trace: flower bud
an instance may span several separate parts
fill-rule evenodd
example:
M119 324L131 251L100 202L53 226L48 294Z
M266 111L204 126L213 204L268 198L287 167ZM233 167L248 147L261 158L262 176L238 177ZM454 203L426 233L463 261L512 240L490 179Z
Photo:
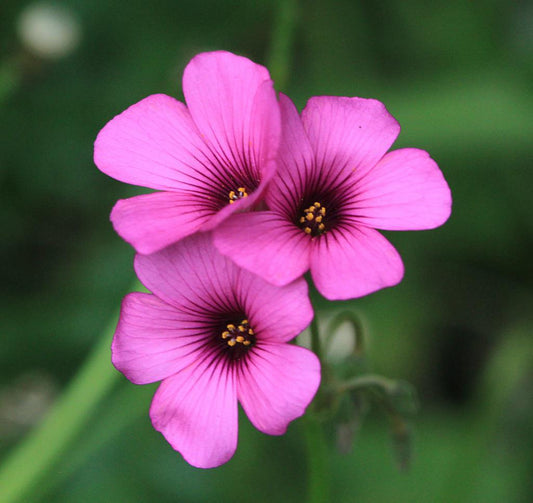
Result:
M45 59L58 59L66 56L74 51L78 45L81 37L81 30L80 23L71 11L57 5L39 2L31 4L23 10L17 22L17 32L22 43L26 49L36 56Z

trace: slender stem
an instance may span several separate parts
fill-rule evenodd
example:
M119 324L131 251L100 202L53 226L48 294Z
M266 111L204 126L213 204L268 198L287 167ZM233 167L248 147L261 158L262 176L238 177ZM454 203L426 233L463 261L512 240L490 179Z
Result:
M308 473L308 503L316 503L328 501L329 485L328 479L329 475L328 456L328 451L323 429L323 424L320 420L320 411L322 400L322 395L320 388L304 420L307 451ZM315 315L310 325L311 339L311 348L318 357L321 362L322 370L322 388L327 380L327 372L325 367L325 363L322 358L322 351L320 335L318 323L318 318L315 310Z
M308 503L322 503L329 500L328 495L329 491L327 457L328 453L322 425L315 412L311 409L303 420L306 442L308 466ZM297 15L297 0L280 0L274 27L268 61L268 67L278 89L283 89L287 86L292 41ZM315 315L310 325L312 350L323 363L317 316ZM315 409L319 399L318 395L313 403Z
M317 356L322 364L323 359L321 343L319 330L317 317L316 312L310 326L311 338L311 349Z
M72 441L87 423L95 409L105 395L112 389L120 374L110 365L110 341L116 325L116 317L114 317L95 346L81 369L49 412L44 421L23 440L10 455L0 469L0 495L3 503L13 503L17 501L29 501L28 496L44 478L51 468L56 463Z
M279 0L274 23L271 44L268 52L267 65L277 88L282 90L286 87L288 79L288 71L290 67L290 60L292 40L297 18L297 0Z
M110 364L110 342L116 323L116 316L112 321L78 373L62 395L54 405L43 422L21 442L8 457L0 469L0 493L2 497L2 503L14 503L26 499L44 478L89 420L99 403L113 388L119 375ZM296 0L281 0L272 40L269 61L271 72L279 88L285 87L287 80L292 36L296 18ZM324 501L325 487L321 480L325 448L320 425L311 417L307 433L310 464L310 502ZM2 71L5 89L0 98L9 93L12 85L12 75L4 67Z
M45 499L48 494L64 482L84 464L89 457L93 456L116 436L140 418L145 417L152 397L158 385L135 386L122 378L122 383L113 390L112 396L108 397L105 403L99 407L97 416L93 418L89 427L84 428L84 433L77 438L76 442L69 451L68 456L63 456L54 469L39 485L39 496Z
M304 419L305 434L307 450L308 474L308 503L323 503L329 501L329 480L328 449L323 430L323 425L316 416L308 413Z

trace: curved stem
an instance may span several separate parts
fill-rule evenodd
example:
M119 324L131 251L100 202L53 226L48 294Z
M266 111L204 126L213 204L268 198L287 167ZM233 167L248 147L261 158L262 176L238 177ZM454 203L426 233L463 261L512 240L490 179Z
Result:
M360 388L368 388L374 386L388 392L396 386L397 382L391 379L375 374L364 374L366 375L357 376L346 381L337 387L337 392L342 393L349 390L354 390Z
M51 468L59 459L69 445L89 420L97 405L111 390L120 374L110 365L110 343L116 324L116 315L104 332L102 337L95 346L81 369L49 412L44 421L19 444L6 460L0 470L0 491L2 503L13 503L17 501L28 501L28 496L43 479Z

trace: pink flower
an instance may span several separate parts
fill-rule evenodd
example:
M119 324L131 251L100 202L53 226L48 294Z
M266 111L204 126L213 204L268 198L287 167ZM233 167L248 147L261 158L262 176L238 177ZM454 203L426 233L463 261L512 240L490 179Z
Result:
M184 71L183 90L187 106L167 95L152 95L135 104L109 122L100 132L95 143L94 160L100 170L121 181L162 191L118 201L110 215L117 232L140 253L152 253L199 230L205 231L213 228L232 213L252 206L260 198L266 183L274 174L280 131L279 107L268 70L245 58L220 51L200 54L193 58Z
M438 167L425 151L409 148L387 152L399 133L400 126L379 101L369 99L334 97L315 97L310 99L300 118L292 102L282 94L280 100L283 134L280 147L278 171L271 184L266 199L270 211L235 215L215 230L215 243L222 253L229 256L239 265L255 272L276 285L286 285L309 270L317 288L328 299L347 299L362 296L382 288L397 284L403 276L403 264L397 251L377 230L411 230L435 228L445 222L451 212L451 197L449 188ZM246 237L237 240L236 235Z
M310 323L313 315L304 279L299 279L285 287L277 287L240 268L217 252L208 233L199 233L152 255L137 255L135 261L136 272L142 282L154 294L132 293L125 297L112 346L112 362L133 383L142 384L163 380L151 404L150 415L154 426L190 464L203 468L215 467L227 461L235 452L237 441L237 414L239 401L256 429L268 434L279 435L284 433L290 421L302 415L315 394L320 381L320 365L316 356L308 350L288 343Z

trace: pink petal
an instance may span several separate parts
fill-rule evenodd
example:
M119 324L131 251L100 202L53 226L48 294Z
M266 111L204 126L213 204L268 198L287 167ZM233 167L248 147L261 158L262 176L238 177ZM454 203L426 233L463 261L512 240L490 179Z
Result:
M409 148L394 151L387 154L381 160L357 185L358 193L355 211L365 225L386 230L413 230L434 228L444 223L451 213L451 192L436 163L430 158L428 153L422 150Z
M309 264L310 241L309 237L293 224L283 217L273 212L266 211L241 214L236 214L222 223L214 232L214 238L215 244L221 253L228 256L240 266L255 273L269 282L278 285L284 285L289 283L300 276L308 270Z
M196 317L179 312L153 295L141 293L132 293L124 298L119 321L112 345L112 361L115 367L131 381L137 384L144 384L161 380L174 374L197 360L204 344L204 335Z
M137 255L133 264L137 275L146 288L166 302L181 309L188 306L201 306L209 308L208 312L213 310L212 305L223 307L229 303L229 299L233 299L232 288L239 270L232 262L217 251L212 243L212 239L210 233L197 233L182 240L178 243L150 255Z
M265 339L280 341L290 340L303 331L310 322L313 314L308 295L307 284L301 278L282 288L268 283L255 274L240 268L216 250L211 241L211 234L201 233L186 238L175 245L150 255L137 255L135 259L135 269L138 276L145 286L164 301L176 307L180 312L193 314L197 316L199 312L234 312L238 307L244 310L254 330Z
M171 97L159 94L150 96L135 104L106 124L97 137L94 148L94 160L99 169L110 176L124 182L160 190L190 189L199 186L212 186L216 174L212 166L212 157L197 131L195 126L185 105Z
M155 394L150 410L150 415L154 428L161 432L174 449L180 452L188 463L199 468L210 468L218 466L229 460L234 453L237 445L238 424L236 387L233 372L219 362L204 360L185 368L177 374L163 381Z
M313 317L313 310L309 299L307 283L302 277L281 288L267 283L251 273L242 270L239 280L239 289L241 293L242 302L245 307L250 324L261 341L287 342L301 333L310 323Z
M253 354L241 368L238 378L238 397L248 417L255 427L265 433L273 435L282 435L286 430L289 422L304 414L306 408L314 397L320 382L320 364L318 359L312 352L297 346L286 344L265 344Z
M277 100L277 96L270 79L261 83L253 99L252 111L249 117L247 117L249 131L243 130L243 141L249 140L248 146L243 142L244 154L249 156L252 160L251 165L257 167L262 175L262 180L270 180L275 173L277 166L276 162L281 136L281 120L279 104Z
M118 201L111 212L111 220L117 233L140 253L149 254L161 249L197 231L212 215L213 211L195 197L187 194L170 192L157 192Z
M399 133L400 127L381 102L371 99L319 96L310 99L302 113L302 120L315 153L317 165L322 169L328 169L332 174L341 170L349 170L357 173L361 176L376 164L392 145Z
M401 281L404 269L400 256L391 244L377 231L362 226L358 227L344 225L334 231L326 233L316 241L316 246L312 253L311 262L311 274L317 288L322 295L331 300L340 300L360 297L385 287L392 286Z
M298 112L292 101L286 96L280 93L280 104L283 134L278 157L278 171L269 188L266 200L271 209L283 210L290 215L291 211L298 207L302 198L313 179L317 178L316 167L314 159L314 154L304 129Z
M228 170L237 173L247 172L257 177L277 153L280 131L279 109L271 80L268 71L262 66L256 64L246 58L222 51L203 53L194 57L185 69L183 79L183 91L190 111L196 125L210 146L213 153ZM269 171L275 168L271 165Z
M268 81L261 84L256 94L251 115L249 118L252 122L248 132L250 136L242 139L243 150L241 158L245 161L236 161L232 164L224 165L226 183L221 185L227 190L223 195L227 200L230 190L235 190L240 186L244 186L249 195L237 201L233 204L227 204L208 220L201 230L211 231L232 214L244 211L254 206L263 199L265 191L277 168L276 160L280 134L279 108L272 87L272 83Z

